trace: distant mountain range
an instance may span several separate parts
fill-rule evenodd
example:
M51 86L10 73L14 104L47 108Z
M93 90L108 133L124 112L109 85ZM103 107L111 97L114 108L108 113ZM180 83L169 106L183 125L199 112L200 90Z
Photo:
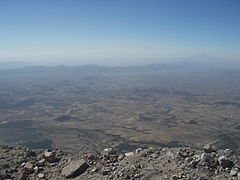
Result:
M44 66L46 65L36 66L35 65L28 63L19 61L5 62L1 62L0 60L0 70L7 69L18 69L23 68L26 70L38 70L36 71L43 70L45 71L57 69L60 70L67 70L80 69L88 71L109 71L115 70L113 71L124 70L154 70L166 68L187 68L193 69L191 68L197 69L202 68L225 69L240 69L240 59L239 61L235 60L230 60L204 55L194 55L196 56L181 57L177 58L173 58L165 60L164 63L158 63L145 65L127 66L121 66L107 67L95 65L91 65L71 66L64 65L56 66Z

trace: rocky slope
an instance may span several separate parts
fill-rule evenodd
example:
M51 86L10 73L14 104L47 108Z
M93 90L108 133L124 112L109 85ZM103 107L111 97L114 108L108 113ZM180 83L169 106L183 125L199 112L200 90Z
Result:
M104 179L147 179L151 180L172 179L190 179L206 180L213 179L240 179L240 164L239 155L228 149L224 150L214 150L210 145L206 145L202 151L189 148L159 148L137 149L133 152L123 154L119 154L113 148L104 149L101 155L87 154L81 153L74 155L57 150L33 150L23 147L16 147L0 146L0 179L28 180L53 179L61 180L68 179L82 180L87 179L95 179L99 180Z

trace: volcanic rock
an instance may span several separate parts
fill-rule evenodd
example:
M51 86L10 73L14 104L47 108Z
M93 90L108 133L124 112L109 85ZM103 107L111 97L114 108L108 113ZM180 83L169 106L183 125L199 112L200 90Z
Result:
M232 168L234 164L231 160L228 159L224 156L220 156L218 159L218 163L224 168Z
M238 174L239 169L237 168L233 168L232 170L231 168L230 175L233 176L237 176Z
M24 166L25 171L28 173L33 173L34 171L34 164L30 162L27 162Z
M45 159L42 159L36 163L36 166L41 167L45 165L46 161Z
M45 161L51 162L55 162L56 159L55 152L50 150L46 150L44 153L43 157L47 160Z
M61 173L64 177L69 178L73 178L78 176L82 174L89 166L85 160L81 159L77 160L72 161L69 165L68 165L63 168Z
M0 179L29 180L39 180L43 179L60 180L64 180L67 178L74 178L74 180L83 180L96 179L100 180L109 179L120 180L127 179L142 180L146 179L151 180L161 179L165 180L170 179L184 179L189 180L193 179L200 180L206 179L217 180L217 179L226 180L230 179L235 180L240 179L240 173L239 169L240 165L240 158L239 154L231 150L216 150L210 153L200 151L196 149L183 147L181 148L150 148L144 149L138 152L135 151L124 154L118 154L116 153L104 155L91 154L92 152L81 152L74 154L72 154L56 150L49 152L54 152L56 161L54 163L50 163L43 157L44 151L40 150L30 150L26 148L18 147L6 147L0 146ZM80 158L86 158L86 162L82 159ZM32 151L36 153L28 153Z

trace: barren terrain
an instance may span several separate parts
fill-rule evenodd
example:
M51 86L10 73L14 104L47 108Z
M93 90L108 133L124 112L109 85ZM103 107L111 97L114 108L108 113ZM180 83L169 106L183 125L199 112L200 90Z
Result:
M239 119L240 115L240 71L219 70L208 68L159 66L106 68L94 66L72 67L31 67L14 70L0 70L0 144L27 146L33 148L58 148L73 152L83 149L98 151L104 147L113 146L125 152L142 146L173 147L187 146L198 148L209 142L220 148L239 149L240 125Z

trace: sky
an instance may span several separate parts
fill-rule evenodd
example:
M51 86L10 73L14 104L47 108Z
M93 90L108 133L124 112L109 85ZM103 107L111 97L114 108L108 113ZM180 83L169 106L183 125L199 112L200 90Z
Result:
M0 0L0 61L6 61L10 60L34 63L71 64L127 65L128 64L145 64L178 57L190 56L198 54L202 54L229 59L233 59L240 60L240 0Z

